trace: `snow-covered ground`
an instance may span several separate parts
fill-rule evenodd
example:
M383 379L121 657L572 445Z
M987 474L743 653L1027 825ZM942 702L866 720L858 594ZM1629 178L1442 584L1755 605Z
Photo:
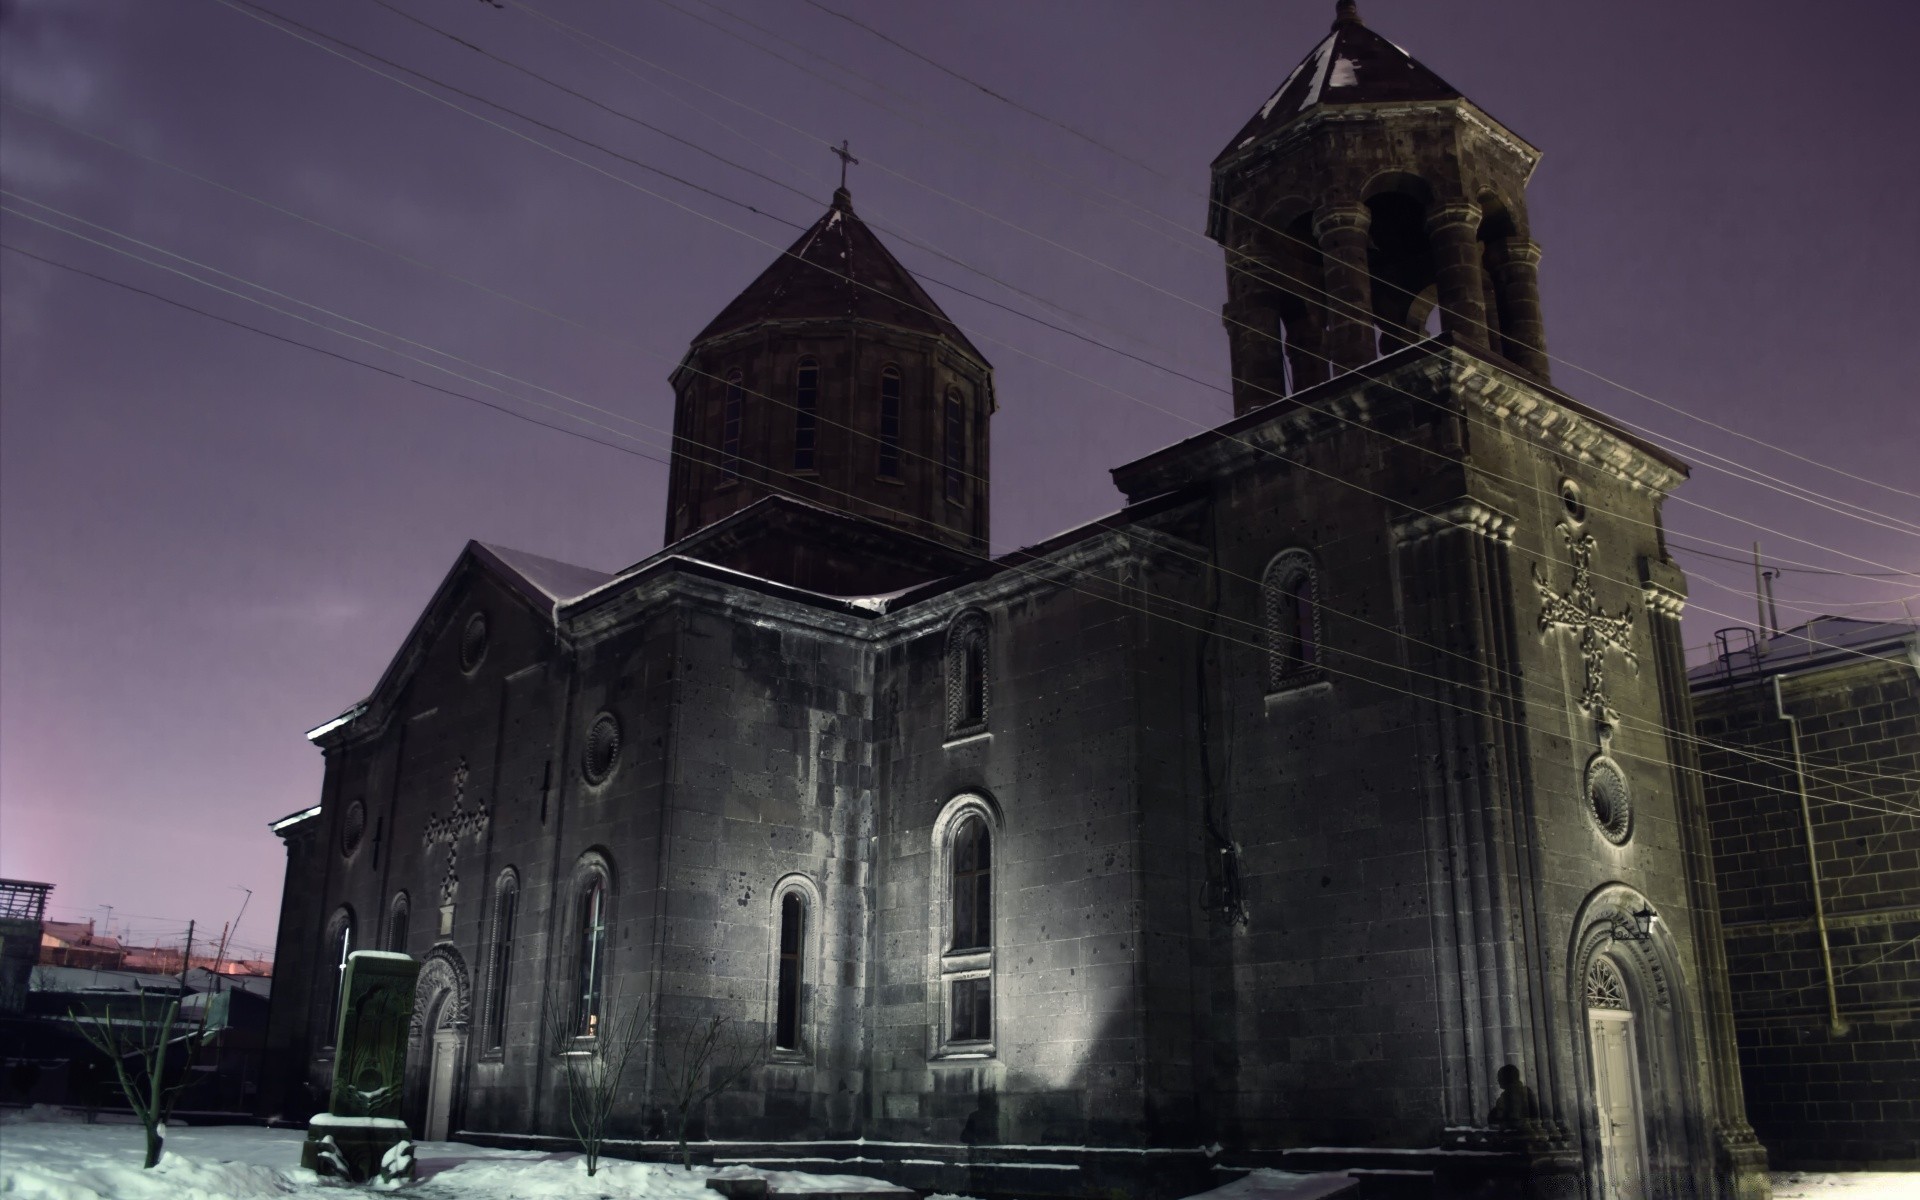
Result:
M0 1196L12 1200L346 1200L341 1184L325 1181L297 1166L303 1132L246 1127L174 1128L167 1138L164 1160L151 1171L140 1168L145 1143L138 1125L127 1122L84 1124L42 1113L11 1115L0 1127ZM590 1179L578 1154L485 1149L460 1143L420 1143L417 1183L401 1190L421 1200L547 1200L715 1200L705 1183L714 1170L603 1159L599 1172ZM1775 1200L1920 1200L1920 1173L1786 1173L1774 1175ZM776 1192L884 1189L889 1185L858 1177L768 1172ZM1284 1187L1277 1171L1228 1186L1238 1200L1301 1194Z

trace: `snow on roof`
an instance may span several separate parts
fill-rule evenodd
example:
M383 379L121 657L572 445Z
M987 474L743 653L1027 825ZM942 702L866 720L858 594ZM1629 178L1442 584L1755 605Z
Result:
M551 602L561 602L575 598L593 590L614 577L609 573L579 566L512 548L486 543L476 543L502 566L515 574Z

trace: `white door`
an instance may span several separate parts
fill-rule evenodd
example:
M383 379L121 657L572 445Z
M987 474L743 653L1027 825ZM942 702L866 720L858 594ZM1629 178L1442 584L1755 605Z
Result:
M1644 1122L1641 1111L1633 1012L1624 1009L1594 1008L1589 1010L1590 1043L1594 1069L1595 1101L1602 1147L1606 1200L1645 1200Z
M432 1044L424 1138L429 1141L446 1141L448 1137L456 1055L455 1035L452 1030L436 1030Z

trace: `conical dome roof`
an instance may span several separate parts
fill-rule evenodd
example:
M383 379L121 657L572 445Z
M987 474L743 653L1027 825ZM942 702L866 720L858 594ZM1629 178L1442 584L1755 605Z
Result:
M696 336L694 344L768 321L818 319L862 319L947 338L985 365L986 360L851 208L850 192L843 188L836 190L831 207Z
M1342 2L1331 32L1295 69L1217 157L1216 165L1259 139L1286 126L1315 106L1451 100L1463 98L1460 92L1395 44L1365 26L1358 16L1353 3Z

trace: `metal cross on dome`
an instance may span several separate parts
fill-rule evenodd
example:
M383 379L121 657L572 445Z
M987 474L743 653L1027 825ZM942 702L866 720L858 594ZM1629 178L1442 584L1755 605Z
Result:
M1567 543L1573 567L1573 580L1567 592L1557 593L1541 574L1537 563L1532 570L1542 604L1539 626L1542 631L1565 629L1578 631L1580 648L1585 668L1585 681L1580 704L1600 726L1603 740L1619 720L1606 697L1605 656L1608 650L1618 651L1629 665L1637 667L1637 659L1631 645L1633 610L1630 605L1617 616L1608 616L1600 607L1593 593L1590 562L1597 542L1591 533L1578 533L1565 522L1558 525Z
M850 164L857 165L860 161L850 153L848 139L844 139L839 147L829 147L830 151L841 159L841 170L840 189L845 190L847 183L847 168Z
M452 809L445 818L430 813L422 844L429 848L441 843L447 846L447 863L440 890L443 912L450 911L458 888L457 863L457 839L470 834L476 837L487 829L489 818L486 808L480 805L471 810L464 809L464 791L469 774L466 762L462 759L453 774L454 802Z

